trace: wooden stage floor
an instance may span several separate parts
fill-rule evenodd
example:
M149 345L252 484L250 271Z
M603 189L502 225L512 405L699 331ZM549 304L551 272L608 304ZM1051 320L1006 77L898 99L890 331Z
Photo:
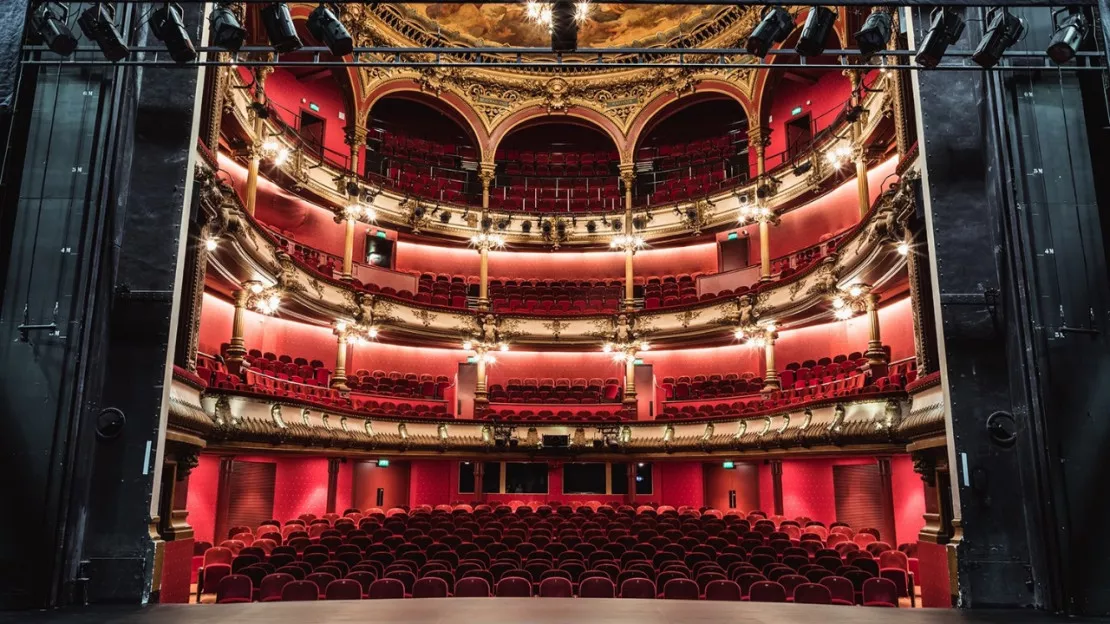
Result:
M588 622L592 624L719 624L724 621L733 624L946 624L969 623L994 624L1026 624L1056 622L1095 622L1108 620L1065 619L1033 612L869 608L781 604L608 599L483 599L449 598L442 599L350 601L216 605L165 605L146 607L96 607L47 612L0 613L0 623L85 624L302 624L312 623L343 624L370 624L380 622L394 624L555 624Z

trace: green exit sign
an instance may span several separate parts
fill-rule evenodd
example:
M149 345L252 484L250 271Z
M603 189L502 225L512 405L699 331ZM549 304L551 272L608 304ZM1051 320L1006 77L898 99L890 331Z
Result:
M309 102L309 107L312 111L317 112L321 111L320 110L319 106L317 104Z
M731 241L733 240L737 240L739 236L737 232L734 231L727 234L727 240Z
M721 466L725 469L734 469L735 465L733 461L724 461Z
M377 462L377 466L382 468L389 467L390 461L387 459L379 459Z
M802 107L796 107L792 109L791 114L792 115L797 115L802 113L803 109Z

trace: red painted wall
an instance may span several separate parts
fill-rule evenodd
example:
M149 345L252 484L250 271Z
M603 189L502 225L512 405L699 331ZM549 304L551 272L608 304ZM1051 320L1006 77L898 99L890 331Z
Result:
M218 491L219 457L211 454L200 454L198 465L191 471L188 482L188 493L186 507L188 512L187 521L193 527L195 540L213 542Z
M924 524L923 515L925 512L924 486L919 475L913 471L913 460L908 454L892 457L891 465L896 538L898 544L918 541L918 535Z
M759 509L769 515L774 514L774 482L770 464L762 461L759 465L760 495L760 505Z
M461 498L472 499L473 495L462 497L458 494L457 462L452 460L411 460L410 465L409 504L411 508L420 505L431 505L448 504Z
M703 375L734 372L761 372L764 359L762 350L743 345L677 350L652 350L643 355L644 361L653 365L657 381L661 382L663 378L668 377Z
M158 602L162 604L178 603L185 604L189 602L190 596L191 569L194 543L194 539L183 539L165 542L164 553L162 564L161 584Z
M336 340L330 329L287 320L248 311L244 314L244 341L247 349L258 349L262 351L320 360L328 367L334 366L336 354ZM218 354L220 344L230 340L234 305L206 292L204 297L198 341L200 352Z
M768 171L781 161L780 154L786 150L787 145L785 124L798 116L809 114L813 121L814 135L831 124L850 96L851 86L849 79L838 71L825 71L820 73L818 81L811 85L784 79L775 87L773 97L769 98L768 114L764 121L765 126L772 129L770 145L766 148ZM798 106L803 110L797 115L792 115L791 111Z
M648 500L677 507L685 505L695 507L700 507L704 505L704 487L703 466L700 461L684 461L680 462L655 462L654 467L654 483L655 495Z
M458 363L466 361L469 353L460 349L442 349L426 347L412 347L388 344L381 342L371 342L354 346L348 360L348 373L361 369L437 375L446 375L453 380L458 370Z
M343 97L338 87L330 77L306 83L299 81L290 71L278 68L266 78L266 95L284 122L293 127L299 127L298 117L302 110L325 120L324 146L331 153L326 157L330 160L349 156L349 148L344 142L344 127L349 124L350 119L340 119L341 115L346 115ZM309 103L317 105L319 111L311 111Z
M835 321L830 318L831 322L821 325L782 331L775 345L776 362L782 369L789 363L856 351L865 352L869 336L869 322L865 314L845 321ZM894 360L912 357L914 353L912 314L909 297L882 306L879 311L881 336L884 344L890 346Z
M814 459L810 460L784 460L782 465L783 514L790 518L804 516L828 524L836 520L835 500L832 471L832 461L825 459Z
M510 378L600 378L604 379L613 378L623 379L623 365L614 362L611 355L603 353L599 349L594 352L579 352L575 353L559 352L530 352L518 351L500 352L496 354L496 362L488 367L488 375L489 383L503 384Z
M337 481L336 496L336 513L341 513L346 509L353 507L353 460L348 460L340 463Z

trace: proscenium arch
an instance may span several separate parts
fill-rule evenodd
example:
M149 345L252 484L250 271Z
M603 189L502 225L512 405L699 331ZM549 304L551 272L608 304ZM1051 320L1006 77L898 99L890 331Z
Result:
M714 79L698 80L694 93L680 96L672 92L661 93L639 112L630 126L628 137L630 150L634 150L640 144L642 137L667 116L683 108L723 96L736 101L742 108L750 123L753 118L753 104L745 93L733 83Z
M627 138L609 118L598 112L587 108L572 106L565 112L553 113L545 106L538 104L515 112L494 127L490 135L488 149L484 151L484 161L491 163L501 141L513 130L525 123L539 119L550 118L546 121L561 121L569 117L599 130L610 138L621 157L621 162L630 162L630 147L627 142Z
M375 103L384 97L392 95L410 96L426 103L432 100L446 105L458 115L457 121L464 121L464 128L475 140L480 159L484 161L488 158L492 159L492 152L487 150L490 137L478 113L462 98L453 92L445 91L434 94L430 93L412 78L400 78L384 82L376 86L359 104L359 119L366 121Z

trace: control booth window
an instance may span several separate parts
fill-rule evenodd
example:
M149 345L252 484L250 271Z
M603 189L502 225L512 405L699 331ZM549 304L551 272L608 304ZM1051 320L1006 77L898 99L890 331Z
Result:
M648 462L639 462L635 463L617 463L611 464L611 471L612 495L628 495L628 481L629 469L634 470L635 485L636 495L649 495L653 494L652 464Z
M546 494L548 490L548 465L544 463L518 463L508 462L504 464L505 472L504 487L503 494Z
M497 493L501 492L501 472L502 464L499 462L485 462L483 467L482 484L482 491L486 493Z
M471 494L475 493L474 463L467 461L462 461L458 463L458 493L463 494Z
M563 494L608 494L607 481L608 465L604 463L568 463L563 465Z

